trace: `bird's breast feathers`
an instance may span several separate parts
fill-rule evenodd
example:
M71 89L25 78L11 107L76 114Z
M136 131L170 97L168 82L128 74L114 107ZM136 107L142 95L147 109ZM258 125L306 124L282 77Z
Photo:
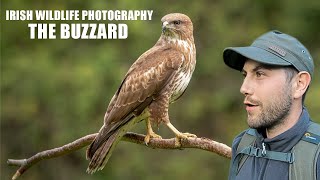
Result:
M183 94L187 87L189 83L192 76L192 72L181 72L176 75L175 80L173 83L172 92L172 96L171 94L170 101L171 103L175 101Z
M172 94L170 98L170 102L174 102L176 100L183 94L186 89L187 88L192 76L196 63L196 55L195 48L194 44L190 42L187 40L173 39L168 40L170 41L168 42L173 43L178 47L179 47L183 54L182 58L184 62L183 62L181 67L179 69L172 82Z

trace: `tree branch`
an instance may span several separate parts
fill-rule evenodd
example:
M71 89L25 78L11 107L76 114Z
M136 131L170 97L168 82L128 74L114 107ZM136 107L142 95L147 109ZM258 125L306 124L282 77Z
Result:
M89 145L93 140L97 134L93 134L87 135L61 147L56 148L40 152L34 155L27 159L21 159L17 160L13 159L8 159L7 164L13 166L19 166L19 168L13 176L12 179L14 180L18 178L27 170L34 165L40 161L45 159L49 159L65 155ZM225 157L229 159L231 158L231 148L226 145L212 140L207 138L193 138L183 139L179 142L177 142L176 138L166 139L157 139L155 138L150 140L147 147L151 148L168 149L173 149L194 148L204 150L215 153L221 156ZM145 145L144 140L144 135L127 132L124 136L122 140L125 141L143 145Z

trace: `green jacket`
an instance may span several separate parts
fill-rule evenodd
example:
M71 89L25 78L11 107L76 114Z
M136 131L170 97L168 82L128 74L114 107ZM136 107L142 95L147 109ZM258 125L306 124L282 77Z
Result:
M287 179L292 180L320 180L320 159L319 155L320 151L320 125L312 122L306 109L303 109L303 112L299 120L296 125L287 131L271 139L264 138L262 131L251 129L245 131L235 138L232 147L232 161L229 176L229 180L283 180Z

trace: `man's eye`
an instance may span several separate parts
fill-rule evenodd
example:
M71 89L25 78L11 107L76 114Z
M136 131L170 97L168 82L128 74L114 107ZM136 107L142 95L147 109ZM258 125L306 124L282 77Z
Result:
M263 72L257 71L256 74L257 77L261 77L263 74Z

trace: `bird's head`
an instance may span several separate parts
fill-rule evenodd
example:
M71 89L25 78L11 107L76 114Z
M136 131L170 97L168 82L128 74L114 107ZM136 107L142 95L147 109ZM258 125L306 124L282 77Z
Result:
M161 20L162 24L162 34L171 38L176 38L183 39L188 38L191 36L193 36L193 25L191 19L186 15L179 13L171 13L173 14L168 14L164 16Z

